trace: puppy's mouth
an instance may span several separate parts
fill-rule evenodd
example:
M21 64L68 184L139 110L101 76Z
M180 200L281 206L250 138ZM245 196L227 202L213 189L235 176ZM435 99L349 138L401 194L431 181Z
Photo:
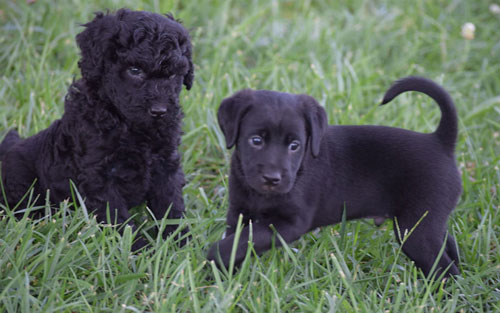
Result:
M257 186L257 188L253 187L259 193L263 195L269 196L276 195L282 195L288 193L288 188L282 184L277 185L269 184L265 184L265 183Z
M262 195L267 196L275 196L288 194L293 187L295 179L288 174L283 172L277 171L263 171L252 169L247 171L242 167L240 167L242 179L246 182L247 186L251 188L255 192Z
M263 184L261 187L262 191L266 192L267 193L279 193L278 188L280 187L278 186L266 184Z

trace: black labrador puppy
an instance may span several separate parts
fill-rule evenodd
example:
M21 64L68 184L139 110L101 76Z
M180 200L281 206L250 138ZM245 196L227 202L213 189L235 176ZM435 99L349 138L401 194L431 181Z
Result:
M86 206L95 212L100 221L106 221L108 208L112 223L128 223L135 231L135 226L130 219L129 209L146 202L157 219L163 219L168 211L168 218L180 218L184 211L182 192L184 181L178 150L181 138L181 121L183 114L178 98L184 84L188 90L193 84L194 72L191 54L192 49L188 31L170 15L162 15L149 12L121 9L114 13L97 13L95 17L75 39L82 53L79 65L83 77L71 84L65 100L65 112L61 119L56 121L48 128L24 140L14 130L8 133L0 145L0 159L2 168L2 180L6 198L0 201L12 208L26 208L27 202L24 196L33 183L34 195L40 195L35 205L44 204L44 194L50 189L50 202L57 203L70 197L70 179L74 182L80 192L86 199ZM132 246L136 251L147 243L140 237ZM174 231L175 224L165 229L164 236Z
M288 244L314 228L340 222L345 209L346 219L375 218L378 222L386 218L394 218L396 236L403 245L403 250L427 276L443 246L444 250L437 263L436 274L458 274L458 254L455 240L447 231L447 220L461 193L461 178L454 159L454 149L457 137L457 115L452 100L446 91L431 80L418 77L408 77L396 82L386 93L382 104L387 103L402 92L414 90L425 93L437 102L443 114L436 132L428 134L381 126L328 126L325 110L311 97L263 90L243 90L223 100L218 112L218 120L227 142L227 148L236 147L232 157L229 181L229 210L227 216L227 236L209 249L208 258L228 268L238 217L242 213L244 226L235 254L235 264L242 263L247 250L250 220L252 224L254 249L259 254L271 248L274 235L271 224Z

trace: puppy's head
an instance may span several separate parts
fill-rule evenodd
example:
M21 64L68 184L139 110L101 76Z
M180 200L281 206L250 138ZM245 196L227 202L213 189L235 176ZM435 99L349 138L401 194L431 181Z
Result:
M248 185L257 192L268 195L288 193L294 185L300 167L306 153L311 153L313 157L317 157L320 151L320 143L327 126L326 112L312 97L305 95L297 95L261 90L257 91L249 90L243 90L230 97L223 100L218 111L218 120L225 137L228 149L235 145L237 155L240 161L241 171Z
M89 86L98 91L100 97L109 100L118 112L127 119L134 120L142 120L147 123L153 121L162 119L169 110L178 110L178 99L183 83L188 90L192 86L194 74L192 59L192 48L187 30L170 15L163 15L152 13L122 9L113 14L97 13L92 21L84 25L86 29L76 36L76 40L81 52L81 59L79 65L83 78Z

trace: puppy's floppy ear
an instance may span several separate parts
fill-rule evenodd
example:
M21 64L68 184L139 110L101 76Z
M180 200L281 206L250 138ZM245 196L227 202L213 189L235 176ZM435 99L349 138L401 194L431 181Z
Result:
M186 87L187 90L190 90L192 86L194 78L194 68L192 60L192 46L190 41L188 37L188 40L183 44L186 46L184 55L188 60L189 68L187 73L184 77L183 83Z
M104 60L110 57L109 52L113 45L114 45L111 39L117 36L120 30L119 17L127 13L128 11L124 9L117 11L116 15L112 14L99 12L95 13L95 18L90 22L84 25L86 29L76 36L76 41L81 51L81 58L78 64L81 70L83 78L91 82L97 82L102 74L104 69Z
M194 68L192 60L192 46L191 42L190 37L187 30L184 30L183 35L179 39L179 44L182 51L183 56L188 59L188 64L189 68L187 73L184 77L183 83L186 87L187 91L191 89L194 79ZM182 24L182 20L174 18L173 13L166 13L165 16L175 22L179 24L181 28L183 28Z
M244 115L248 112L252 105L253 91L249 89L245 89L222 101L217 114L220 127L225 137L227 149L233 147L237 140L239 131L239 125Z
M313 157L317 157L319 154L321 141L326 131L328 125L326 112L322 106L312 97L307 95L299 95L299 98L303 106L304 117L306 121L307 129L309 138L309 142L311 150Z

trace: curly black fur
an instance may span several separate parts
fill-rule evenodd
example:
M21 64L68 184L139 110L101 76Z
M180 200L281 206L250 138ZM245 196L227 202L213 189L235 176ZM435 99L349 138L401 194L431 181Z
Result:
M95 17L76 38L81 54L79 65L83 77L71 85L65 100L65 112L62 118L56 121L48 128L29 138L21 139L15 131L11 131L0 145L0 159L2 163L2 177L8 204L11 208L15 207L35 180L34 192L40 195L50 190L50 202L60 202L70 196L70 179L75 183L79 191L86 199L86 206L90 209L95 209L99 220L105 221L108 203L112 222L125 223L130 217L128 209L146 202L156 218L161 219L169 209L169 218L180 218L184 210L182 191L184 177L177 148L180 143L182 111L178 102L183 83L189 90L193 82L193 68L189 35L185 28L170 15L166 15L122 9L114 13L97 13ZM135 250L145 245L145 239L139 239L134 245ZM171 227L165 231L165 235L175 229ZM17 207L27 207L26 201ZM135 229L133 222L128 223Z

